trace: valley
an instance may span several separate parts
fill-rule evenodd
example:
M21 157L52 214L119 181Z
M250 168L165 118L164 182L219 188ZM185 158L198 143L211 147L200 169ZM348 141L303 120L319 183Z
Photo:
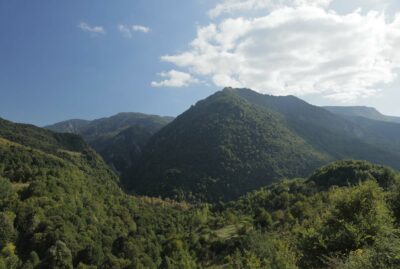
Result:
M311 105L294 96L280 97L260 94L248 89L226 88L197 103L176 118L155 116L136 113L122 113L112 117L92 121L71 120L43 128L0 119L0 268L102 268L210 268L332 269L377 268L398 268L400 248L399 228L400 218L400 154L398 149L400 123L359 115L354 116Z

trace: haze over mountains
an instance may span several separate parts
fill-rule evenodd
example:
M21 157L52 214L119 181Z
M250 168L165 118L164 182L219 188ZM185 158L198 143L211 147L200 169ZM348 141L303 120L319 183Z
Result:
M351 117L361 117L373 120L376 120L390 122L400 123L400 117L390 116L384 115L372 107L358 106L325 106L324 108L333 113L344 116Z
M74 120L59 123L45 128L59 132L70 132L80 134L105 160L115 170L122 174L123 183L128 190L141 194L187 199L196 199L213 201L234 199L247 192L269 184L286 177L307 176L314 170L322 165L334 160L349 159L361 159L400 168L400 124L396 123L397 118L383 115L371 108L361 107L319 107L311 105L294 96L277 96L263 95L247 89L227 88L203 100L175 119L137 113L122 113L112 117L92 121Z
M77 119L69 120L43 127L55 132L64 133L72 133L81 135L104 159L114 170L120 173L129 167L139 156L144 145L153 134L173 119L172 117L164 117L139 113L120 113L111 117L98 119L92 121Z

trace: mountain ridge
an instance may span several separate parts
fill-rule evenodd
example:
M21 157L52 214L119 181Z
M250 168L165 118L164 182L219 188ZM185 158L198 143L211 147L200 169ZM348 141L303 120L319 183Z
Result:
M118 185L118 177L78 134L59 134L30 125L14 123L0 119L0 269L66 268L199 268L344 269L345 268L398 268L400 240L398 237L400 223L400 172L364 161L347 160L330 163L303 138L312 139L307 132L301 134L295 132L299 124L304 128L314 126L319 137L327 130L319 117L310 118L311 126L301 118L310 111L294 110L286 115L259 105L256 105L234 93L221 92L202 101L151 137L150 147L144 153L162 157L146 169L163 171L174 153L183 158L178 159L184 169L192 157L196 166L185 171L180 167L167 171L172 180L161 183L195 184L196 182L178 182L185 178L173 178L181 172L205 172L200 175L212 175L206 179L204 188L191 190L207 194L229 194L233 196L232 187L219 183L229 183L252 191L226 203L221 202L188 204L186 201L180 202L125 194ZM261 168L261 176L272 171L281 176L282 169L291 168L289 176L295 174L295 179L271 180L271 177L256 183L274 183L258 189L256 185L243 185L251 181ZM309 172L305 178L296 178L304 169L293 164L304 164L313 157L328 164ZM132 135L147 139L147 130L133 125L114 138L121 141ZM234 177L237 172L253 171L251 176L239 172L239 177L251 180L243 182ZM226 178L219 181L212 173L226 172ZM166 146L162 138L171 142ZM166 151L165 157L157 155Z
M307 176L309 172L324 163L335 160L350 159L361 159L400 168L400 155L396 151L388 149L375 143L377 141L385 144L384 139L366 128L317 106L313 106L295 96L281 97L260 94L248 89L226 88L198 102L153 136L145 147L136 167L134 166L122 177L128 188L141 194L154 195L160 194L167 197L191 196L195 198L217 200L235 198L247 191L269 184L284 177Z
M44 127L55 132L70 132L81 135L87 143L91 145L117 173L123 173L132 163L136 161L141 152L142 148L147 140L156 132L171 121L173 117L164 116L150 115L142 113L132 112L122 112L115 115L89 121L83 120L68 120ZM127 136L127 130L131 128L135 128L138 130L130 132ZM115 150L111 149L115 146ZM143 136L147 136L145 139Z
M362 117L367 118L372 120L376 120L389 122L400 123L400 117L394 116L385 115L380 112L375 108L374 107L362 106L324 106L322 107L335 114L345 116Z

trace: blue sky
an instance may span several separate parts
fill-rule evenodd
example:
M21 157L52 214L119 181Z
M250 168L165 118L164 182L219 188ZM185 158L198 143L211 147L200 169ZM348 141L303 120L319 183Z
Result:
M35 123L40 125L70 118L86 118L91 119L109 115L123 111L136 111L166 115L177 115L198 99L206 96L213 91L204 86L192 87L185 89L153 88L149 85L168 64L159 61L160 56L168 52L183 49L188 41L195 36L196 25L206 18L207 3L182 0L157 1L153 0L118 1L118 5L111 1L25 1L4 0L0 2L0 116L14 121ZM145 25L152 30L147 34L139 32L133 34L132 38L125 38L117 29L118 24L135 25ZM78 26L81 22L104 27L106 33L97 35L82 31Z
M377 51L380 28L389 34L382 41L393 47L397 39L395 16L398 6L389 0L384 6L381 1L354 1L351 5L339 0L288 0L277 6L273 0L194 0L131 0L107 1L103 0L37 1L4 0L0 2L0 117L15 121L44 125L71 118L93 119L127 111L132 111L164 115L177 115L197 101L226 86L240 86L254 88L260 92L283 95L294 94L314 104L321 105L371 105L388 114L400 115L399 98L398 62L400 57L391 50ZM327 35L334 36L337 30L349 30L349 37L361 31L372 32L377 31L377 35L357 35L351 40L348 55L337 49L337 40L331 40L332 46L321 50ZM304 35L296 41L295 47L304 49L293 50L287 43L278 44L277 37L291 37L294 32ZM275 26L274 17L278 16L298 19ZM294 58L293 54L303 54L310 51L309 58ZM286 65L295 67L304 62L308 69L295 68L287 69ZM149 28L148 32L139 31L134 25ZM370 46L366 50L353 48L366 44ZM267 45L263 38L267 36L273 38ZM305 20L314 22L316 26L304 24ZM301 32L292 26L300 24ZM120 31L127 28L130 33ZM361 6L362 11L354 11ZM320 58L325 60L321 65ZM370 11L377 12L375 16Z

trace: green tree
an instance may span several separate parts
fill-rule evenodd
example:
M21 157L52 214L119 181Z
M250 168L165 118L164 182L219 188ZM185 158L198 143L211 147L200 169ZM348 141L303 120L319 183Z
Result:
M14 217L12 212L7 212L9 213L4 212L0 212L0 249L2 249L7 243L11 242L15 239L16 235L16 231L14 228Z
M57 241L48 251L46 262L46 264L48 268L61 269L71 269L73 268L72 261L72 255L70 250L65 243L61 241Z
M305 268L321 267L326 263L325 258L335 256L347 256L349 253L373 244L380 237L393 232L393 221L389 210L385 200L385 194L375 181L367 181L357 186L349 188L337 188L329 193L329 202L330 207L326 214L322 215L322 220L302 233L302 237L300 240L300 246L304 255L301 260L301 265Z

